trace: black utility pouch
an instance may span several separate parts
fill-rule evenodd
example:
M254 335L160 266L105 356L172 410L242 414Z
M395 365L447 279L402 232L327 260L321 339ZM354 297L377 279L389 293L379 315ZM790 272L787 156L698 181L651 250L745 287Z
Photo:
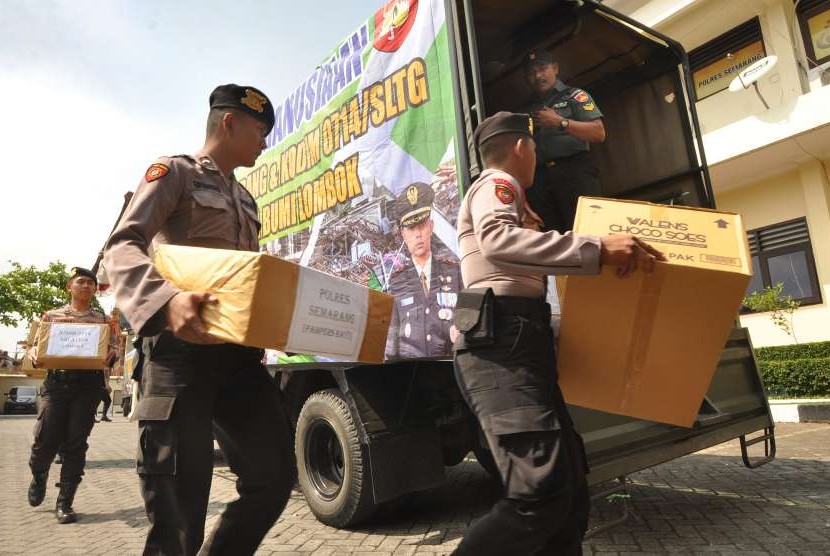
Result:
M477 347L490 345L495 342L493 309L494 305L494 295L491 288L475 288L462 290L459 294L454 319L454 323L459 332L464 335L464 341L467 347Z

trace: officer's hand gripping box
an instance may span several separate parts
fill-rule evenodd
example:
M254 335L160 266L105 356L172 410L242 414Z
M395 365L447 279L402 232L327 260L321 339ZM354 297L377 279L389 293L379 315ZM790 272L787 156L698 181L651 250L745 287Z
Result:
M714 374L752 273L745 230L739 214L639 202L583 197L579 199L574 232L590 234L630 233L664 252L668 260L657 264L651 276L639 270L626 280L618 278L613 267L604 268L600 276L570 276L566 281L558 346L559 382L568 403L643 419L691 427Z
M392 297L348 281L262 253L168 245L160 245L155 254L154 263L160 274L184 291L211 292L219 300L216 305L203 305L202 317L210 334L225 341L256 347L327 356L342 360L369 362L382 362L393 303Z
M97 370L106 368L106 361L108 353L110 328L108 324L46 322L40 322L38 333L37 355L39 367L46 369L85 370Z

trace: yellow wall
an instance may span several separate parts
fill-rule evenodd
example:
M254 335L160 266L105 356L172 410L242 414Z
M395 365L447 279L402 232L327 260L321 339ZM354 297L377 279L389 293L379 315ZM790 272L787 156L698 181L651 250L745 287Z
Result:
M793 48L788 13L785 0L767 2L760 0L712 0L705 2L696 2L694 6L670 21L657 27L660 31L677 40L689 51L694 49L754 17L759 17L766 55L778 55L778 63L773 70L759 81L759 90L772 109L794 102L803 92ZM746 118L763 114L766 110L754 91L750 89L737 92L721 91L698 102L697 108L703 134Z
M822 291L823 303L798 309L792 320L796 339L801 343L805 342L830 340L830 242L830 190L827 171L830 163L814 161L803 165L796 171L756 182L740 189L716 194L718 209L742 213L746 229L753 229L792 219L806 216L811 238L819 286ZM774 325L767 313L741 316L741 323L749 329L755 346L779 345L793 343L793 339Z

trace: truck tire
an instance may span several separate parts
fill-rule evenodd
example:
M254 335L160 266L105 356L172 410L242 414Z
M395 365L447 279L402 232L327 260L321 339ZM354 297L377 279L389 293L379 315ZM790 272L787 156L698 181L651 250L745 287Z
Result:
M309 507L318 520L327 525L339 528L352 526L369 517L375 508L368 459L359 439L354 419L348 405L339 389L328 389L313 393L305 401L297 421L295 447L299 483Z
M476 443L473 449L473 451L477 459L479 464L488 474L491 478L500 483L501 483L501 476L492 454L492 453L488 447L481 446L480 443Z

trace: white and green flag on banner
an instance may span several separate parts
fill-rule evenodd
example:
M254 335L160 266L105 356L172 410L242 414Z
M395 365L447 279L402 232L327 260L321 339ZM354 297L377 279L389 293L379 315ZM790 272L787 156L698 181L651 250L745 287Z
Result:
M395 295L396 305L386 353L390 358L449 354L455 333L451 320L460 283L456 253L455 224L459 201L455 155L456 121L452 75L443 0L390 0L349 37L287 98L275 105L276 125L267 140L268 146L253 168L238 177L257 200L262 227L260 238L264 249L273 254ZM420 207L430 218L406 218Z

